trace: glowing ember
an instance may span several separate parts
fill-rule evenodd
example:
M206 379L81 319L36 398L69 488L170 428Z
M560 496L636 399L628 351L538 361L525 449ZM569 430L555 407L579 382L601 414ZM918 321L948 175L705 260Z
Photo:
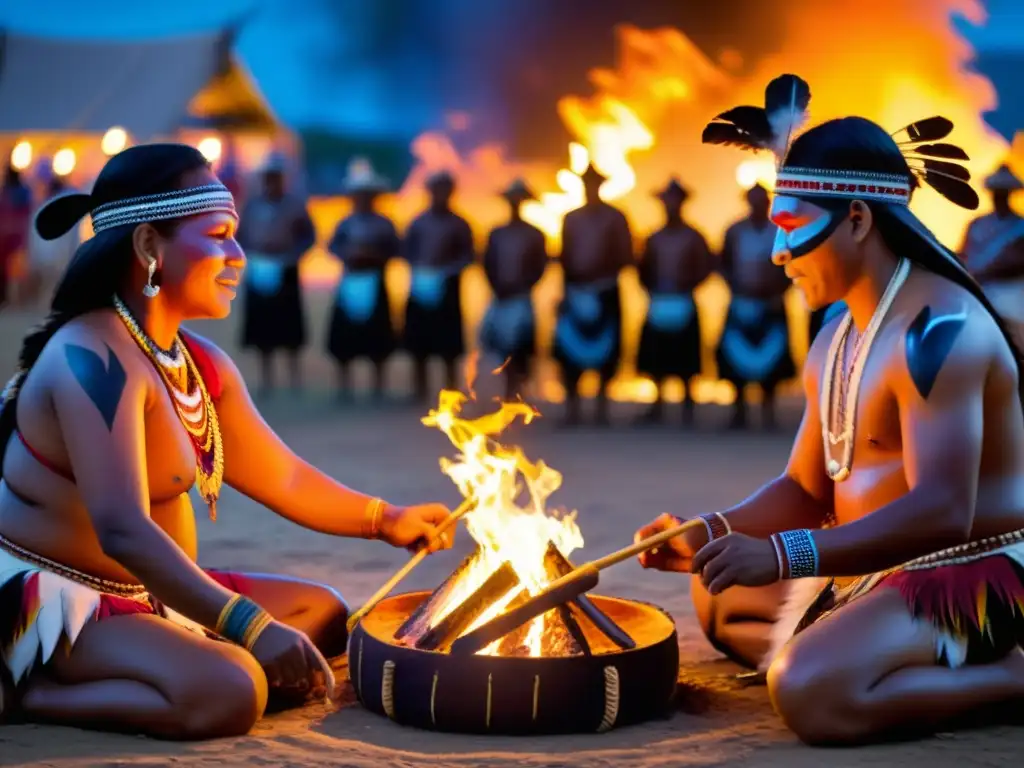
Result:
M461 392L445 390L440 393L438 407L421 420L425 425L438 428L446 435L459 452L454 460L442 458L441 468L453 481L465 497L477 499L477 507L464 518L469 533L479 546L478 554L469 567L462 571L443 602L429 618L430 627L434 627L459 605L472 596L491 575L507 562L518 577L520 583L491 605L466 631L470 631L502 613L524 589L532 595L543 589L550 581L545 566L545 554L550 542L566 557L583 545L583 538L575 522L575 512L564 515L549 513L546 500L561 486L562 475L541 461L533 462L527 459L520 448L501 445L494 439L519 417L528 425L539 413L523 402L501 403L497 411L475 419L465 419L459 415L468 398ZM554 615L535 618L528 629L524 643L530 656L542 656L542 642ZM495 656L501 641L496 642L479 653Z

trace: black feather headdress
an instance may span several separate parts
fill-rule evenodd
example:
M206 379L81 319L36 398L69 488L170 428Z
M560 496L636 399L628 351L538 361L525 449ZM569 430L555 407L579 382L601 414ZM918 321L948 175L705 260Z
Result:
M940 142L953 131L953 122L941 116L932 116L912 123L891 134L899 147L911 171L918 179L955 204L970 210L976 210L980 202L977 194L969 183L971 177L968 169L955 161L969 161L967 153L957 145Z
M718 115L705 128L702 135L702 143L732 146L754 151L769 150L775 155L777 165L781 166L796 134L806 123L809 116L810 88L804 80L794 74L784 74L771 81L765 89L765 107L749 106L738 106Z

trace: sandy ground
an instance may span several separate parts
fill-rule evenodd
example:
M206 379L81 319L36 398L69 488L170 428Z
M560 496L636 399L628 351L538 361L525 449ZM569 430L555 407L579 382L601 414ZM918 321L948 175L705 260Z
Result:
M852 750L816 750L800 745L781 725L770 708L764 688L741 688L730 677L738 670L708 647L695 626L683 576L645 572L632 560L605 572L598 592L655 602L670 612L677 623L682 658L680 703L670 719L596 735L535 738L482 737L440 734L404 728L360 708L348 687L337 711L316 707L265 719L245 738L189 745L31 725L0 727L0 765L39 766L248 765L315 766L569 766L850 766L1000 766L1018 762L1024 739L1011 726L941 736L919 743ZM627 545L635 528L663 510L685 515L725 507L782 469L797 416L795 403L786 419L787 429L773 435L726 436L715 429L726 415L710 409L701 411L702 431L688 434L674 428L563 432L544 419L520 432L520 441L531 456L542 457L564 474L564 484L552 502L576 510L587 545L573 556L578 562ZM452 453L443 435L419 424L419 408L336 403L329 392L330 368L313 346L307 360L311 391L300 397L280 393L264 402L266 418L299 453L343 482L401 503L430 500L458 503L456 490L438 468L438 457ZM333 539L297 528L237 494L227 490L215 525L200 515L202 565L277 572L321 580L339 589L354 607L360 604L404 562L405 554L378 543ZM428 589L436 586L472 546L464 531L454 550L429 559L411 575L402 589ZM18 341L32 314L0 311L0 371L12 369ZM201 329L230 348L235 332L230 321ZM630 410L623 405L615 417L627 419ZM319 327L323 315L317 311L311 319ZM542 408L556 418L558 407ZM405 376L397 365L396 382Z

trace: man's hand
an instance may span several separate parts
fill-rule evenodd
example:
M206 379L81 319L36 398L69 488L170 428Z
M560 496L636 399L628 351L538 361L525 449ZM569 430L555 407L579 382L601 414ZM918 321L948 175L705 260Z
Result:
M454 525L438 536L437 528L451 513L443 504L426 504L406 507L389 507L385 510L381 523L380 538L395 547L404 547L414 553L425 547L431 553L451 547L454 542L455 529Z
M735 532L706 544L692 557L691 572L700 575L703 583L711 595L716 595L731 586L737 585L751 587L766 586L779 580L779 562L775 547L770 539L755 538Z
M656 548L640 553L638 557L640 564L645 568L686 573L690 571L691 558L707 540L706 528L698 527L672 539ZM666 513L661 515L649 524L639 529L634 536L635 543L662 532L679 526L682 522L678 517Z

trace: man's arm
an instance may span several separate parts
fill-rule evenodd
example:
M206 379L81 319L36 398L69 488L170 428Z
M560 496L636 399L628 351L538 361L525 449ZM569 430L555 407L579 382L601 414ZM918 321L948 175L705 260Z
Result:
M909 491L904 496L854 522L812 534L819 553L819 573L831 576L856 575L883 570L935 551L966 542L972 529L983 441L985 384L992 366L991 327L979 317L969 317L965 309L937 312L927 306L910 325L906 337L906 353L894 384L900 415L904 470Z
M145 418L149 388L146 375L130 371L130 359L91 335L69 331L61 335L47 362L55 411L76 484L103 553L129 571L164 604L208 628L215 629L220 613L233 594L209 578L151 518L146 459Z
M240 373L231 359L211 342L190 333L190 338L203 347L213 361L222 383L222 390L216 406L224 445L225 483L283 517L309 529L333 535L357 538L363 536L368 506L373 497L353 490L334 480L293 453L264 420L254 405Z

